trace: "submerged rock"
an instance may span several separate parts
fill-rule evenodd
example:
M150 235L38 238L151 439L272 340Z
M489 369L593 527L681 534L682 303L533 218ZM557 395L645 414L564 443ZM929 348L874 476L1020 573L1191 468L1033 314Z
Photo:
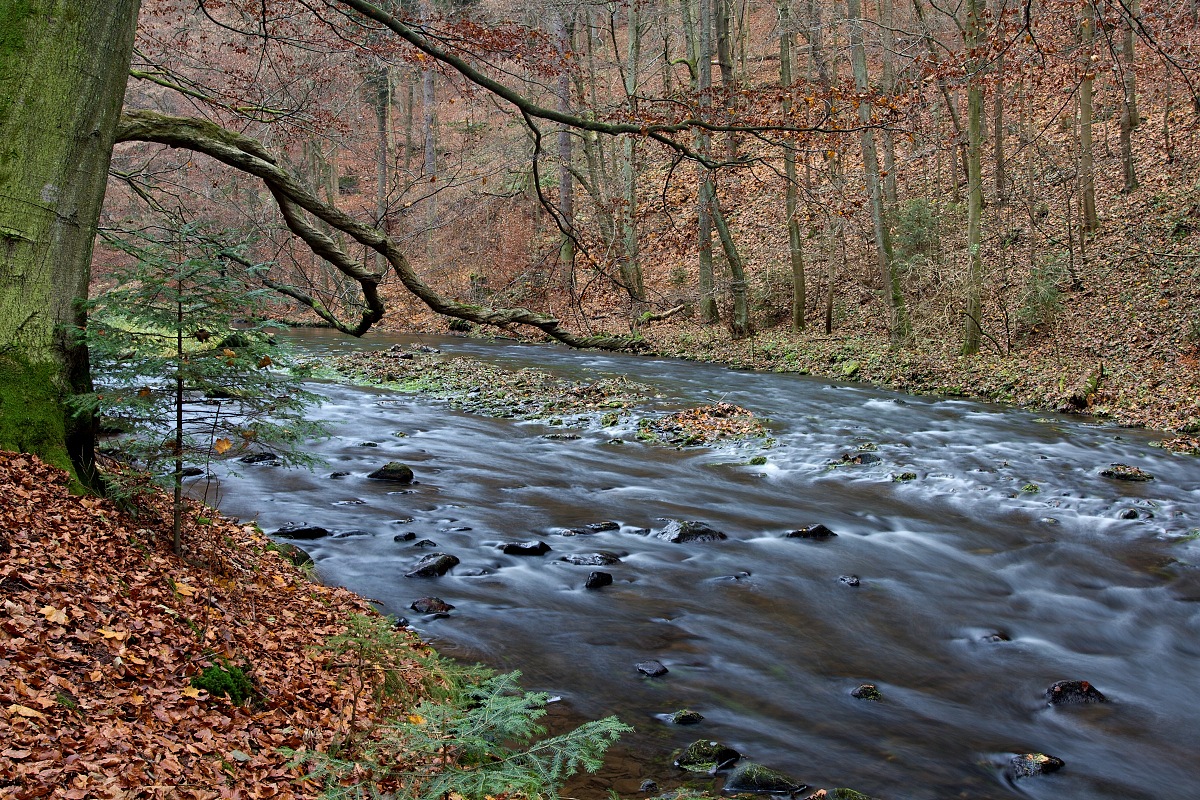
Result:
M239 459L242 463L251 464L277 464L279 461L279 456L273 452L267 451L256 453L244 456Z
M413 547L421 548L425 548L438 547L437 543L432 540L428 539L423 539L418 541L414 542Z
M360 537L367 537L375 535L370 531L362 529L349 529L347 530L337 531L331 537L335 539L340 539Z
M1098 703L1107 702L1107 698L1098 690L1087 681L1077 681L1067 680L1056 682L1046 690L1045 695L1048 704L1053 706Z
M794 538L817 539L835 537L837 534L823 524L818 523L789 531L784 534L784 538Z
M500 545L503 552L508 555L539 556L551 551L551 547L544 542L533 540L534 541L516 542L511 542Z
M737 751L716 741L701 739L690 744L674 762L675 766L686 771L707 773L711 773L729 766L739 760L741 756Z
M591 572L584 586L585 589L597 589L613 584L613 577L610 573L599 571Z
M653 793L659 791L659 786L653 779L647 779L642 782L639 788L639 792L644 793Z
M621 559L616 554L604 551L593 552L595 553L571 554L562 557L560 560L570 564L582 566L605 566L620 563Z
M275 531L272 535L282 538L291 539L295 539L310 540L329 536L331 532L323 527L311 525L287 525Z
M715 529L703 522L697 521L670 520L664 528L657 534L656 538L676 543L702 542L724 540L728 538L726 534Z
M338 479L346 477L351 475L351 473L347 471L335 471L328 476L332 479Z
M1153 475L1137 467L1118 463L1111 463L1109 467L1100 471L1100 476L1118 480L1138 482L1144 482L1153 480Z
M413 602L409 607L419 613L427 614L434 613L447 613L455 607L443 601L439 598L433 597L423 597Z
M369 479L405 484L413 483L414 475L413 471L407 466L399 462L393 461L387 463L382 467L368 474Z
M865 794L849 788L835 788L829 797L833 800L874 800L871 796Z
M703 715L698 712L688 709L683 709L672 713L667 720L672 724L687 725L699 723L704 719Z
M422 578L439 577L461 562L456 556L444 553L431 553L420 560L404 577L417 577Z
M881 462L881 458L873 453L869 452L858 452L853 454L843 454L840 459L831 462L834 466L851 465L868 465Z
M393 537L393 541L400 542L413 541L416 537L415 532L409 531L397 534Z
M861 581L859 577L855 575L844 575L839 577L839 581L847 586L856 587L861 586Z
M636 669L643 674L652 677L659 677L668 673L669 671L662 663L656 660L642 662L637 664Z
M1027 754L1018 754L1013 756L1009 763L1013 776L1017 778L1032 777L1052 773L1065 766L1065 762L1058 758L1040 753L1031 753Z
M804 784L777 770L755 763L746 763L736 768L729 776L724 785L724 791L734 793L756 793L787 794L802 791L808 787Z

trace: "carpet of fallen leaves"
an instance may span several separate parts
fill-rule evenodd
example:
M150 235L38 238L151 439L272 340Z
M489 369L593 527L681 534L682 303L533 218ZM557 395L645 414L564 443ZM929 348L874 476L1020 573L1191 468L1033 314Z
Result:
M301 798L321 794L277 749L324 749L350 726L370 725L369 698L358 697L319 645L344 629L348 615L371 612L366 600L345 590L313 584L251 526L243 526L192 506L185 517L183 558L171 554L169 500L145 500L135 519L105 500L71 495L66 474L29 456L0 452L0 759L0 798ZM221 659L244 667L261 699L242 707L189 685L192 676Z
M675 412L653 420L647 419L639 427L639 438L650 439L680 446L693 446L708 445L723 440L767 437L768 431L763 424L751 411L728 402L719 402L709 405L699 406Z

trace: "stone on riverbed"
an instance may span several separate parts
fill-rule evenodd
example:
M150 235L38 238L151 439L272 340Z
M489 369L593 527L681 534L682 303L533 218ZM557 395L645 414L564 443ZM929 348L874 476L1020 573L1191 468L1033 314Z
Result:
M1118 463L1111 463L1108 468L1101 470L1100 475L1112 479L1137 482L1143 482L1153 480L1153 475L1137 467Z
M1013 756L1009 763L1013 776L1017 778L1032 777L1052 773L1065 766L1065 762L1058 758L1040 753L1031 753L1027 754L1018 754Z
M260 464L277 465L279 462L279 456L271 451L264 451L240 457L238 460L247 464Z
M1098 690L1087 681L1076 681L1066 680L1056 682L1046 690L1045 695L1048 704L1053 706L1098 703L1107 702L1107 698Z
M789 531L783 535L786 538L793 538L816 539L835 537L837 534L823 524L818 523Z
M637 670L643 674L652 677L659 677L668 673L670 671L660 662L655 660L639 663L636 666Z
M857 699L868 700L878 702L882 702L884 698L882 694L874 684L862 684L851 691L851 696Z
M725 792L740 793L790 794L808 789L807 785L800 782L783 773L756 763L747 763L738 767L730 774L723 787Z
M286 525L275 531L272 535L283 538L309 540L325 537L330 535L330 531L322 527L311 525Z
M522 542L510 542L500 545L503 552L508 555L539 556L551 551L551 547L544 542L533 540Z
M675 543L705 542L723 540L728 538L726 534L713 528L705 523L700 521L670 520L664 528L655 537Z
M597 589L613 584L613 576L606 572L596 571L590 573L584 587L586 589Z
M739 760L741 756L737 751L716 741L710 740L697 740L688 746L674 762L675 766L681 769L692 772L711 773L729 766Z
M682 709L671 714L668 719L669 723L680 725L687 725L699 723L704 719L703 715L698 712L688 709Z
M605 566L620 563L621 559L616 554L605 551L598 551L598 552L578 554L570 554L563 556L560 560L570 564L582 566Z
M431 553L420 560L410 571L406 573L405 577L417 577L422 578L439 577L461 562L456 556L444 553Z
M413 483L414 475L413 471L407 466L399 462L393 461L387 463L382 467L368 474L369 479L405 484Z
M409 607L419 613L427 614L446 613L453 609L454 606L443 601L439 598L433 597L423 597L413 602Z

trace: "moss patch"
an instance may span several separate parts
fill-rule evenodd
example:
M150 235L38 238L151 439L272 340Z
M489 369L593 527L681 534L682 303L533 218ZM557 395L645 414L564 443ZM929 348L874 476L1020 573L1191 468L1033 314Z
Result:
M66 412L62 393L57 387L58 370L51 364L31 365L12 358L0 358L0 449L35 454L48 463L74 474L66 446Z

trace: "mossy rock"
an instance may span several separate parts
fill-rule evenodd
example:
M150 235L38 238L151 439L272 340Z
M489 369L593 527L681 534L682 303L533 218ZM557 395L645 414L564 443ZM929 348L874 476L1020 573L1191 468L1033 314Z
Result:
M674 762L675 766L681 769L692 772L711 773L731 765L740 759L740 754L735 750L716 741L701 739L690 744Z
M703 715L698 712L688 709L682 709L671 714L669 718L670 723L680 725L687 725L699 723L704 719Z
M405 484L413 483L414 475L413 471L407 466L399 462L393 461L386 464L382 467L370 473L367 477L370 479Z
M730 774L724 786L724 792L740 793L791 794L809 788L804 784L777 770L755 763L747 763L740 766Z

